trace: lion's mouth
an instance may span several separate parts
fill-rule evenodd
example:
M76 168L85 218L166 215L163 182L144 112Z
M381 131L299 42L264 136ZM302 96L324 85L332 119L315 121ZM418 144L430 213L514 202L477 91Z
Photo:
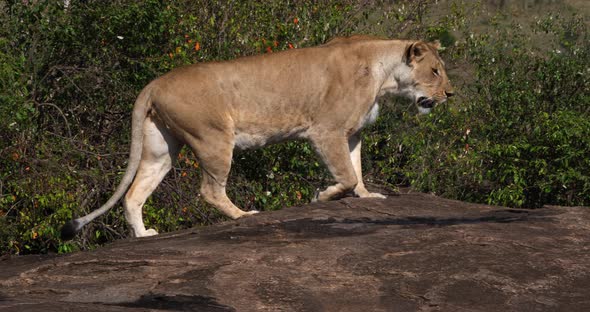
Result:
M420 107L428 109L430 109L434 107L436 102L433 99L422 96L417 99L417 103Z

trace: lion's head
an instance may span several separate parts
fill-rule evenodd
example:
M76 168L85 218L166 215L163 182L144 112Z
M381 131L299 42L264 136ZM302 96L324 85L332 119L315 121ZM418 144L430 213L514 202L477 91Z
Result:
M411 90L408 94L412 97L421 113L427 113L438 104L444 102L455 93L446 74L444 63L438 54L438 50L440 47L440 42L429 43L418 41L407 46L404 56L404 61L410 68L411 81L413 82L413 86L409 86Z

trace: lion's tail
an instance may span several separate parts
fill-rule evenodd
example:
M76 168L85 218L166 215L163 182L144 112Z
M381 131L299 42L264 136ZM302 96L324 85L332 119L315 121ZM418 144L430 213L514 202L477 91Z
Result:
M128 166L122 180L109 200L97 210L93 211L87 215L67 222L61 229L61 238L65 240L72 239L81 228L99 216L105 213L117 203L125 193L135 177L140 162L143 144L143 125L151 106L151 95L150 88L147 87L142 90L135 103L132 116L132 125L130 153Z

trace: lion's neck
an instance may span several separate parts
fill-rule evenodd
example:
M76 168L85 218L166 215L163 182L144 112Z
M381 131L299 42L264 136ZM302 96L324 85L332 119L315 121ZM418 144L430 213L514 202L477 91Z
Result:
M378 78L382 81L379 96L382 96L386 94L404 95L406 89L411 83L411 68L408 67L403 60L404 53L409 41L393 40L382 41L374 50L376 61L380 68L378 72L382 75Z

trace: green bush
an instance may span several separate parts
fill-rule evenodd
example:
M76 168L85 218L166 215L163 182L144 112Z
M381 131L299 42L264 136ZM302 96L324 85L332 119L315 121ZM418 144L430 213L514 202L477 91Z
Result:
M374 154L385 155L377 164L382 177L396 183L405 182L422 191L432 192L450 198L515 207L540 207L546 204L571 205L590 205L590 93L590 80L587 66L590 62L590 46L588 33L581 18L575 17L568 19L556 15L535 22L533 36L541 32L547 40L541 50L535 49L532 37L516 24L489 34L464 34L465 39L443 53L453 61L469 63L475 79L459 89L459 98L426 116L399 118L397 122L389 120L379 125L384 132L392 131L392 125L400 127L399 136L375 142Z

